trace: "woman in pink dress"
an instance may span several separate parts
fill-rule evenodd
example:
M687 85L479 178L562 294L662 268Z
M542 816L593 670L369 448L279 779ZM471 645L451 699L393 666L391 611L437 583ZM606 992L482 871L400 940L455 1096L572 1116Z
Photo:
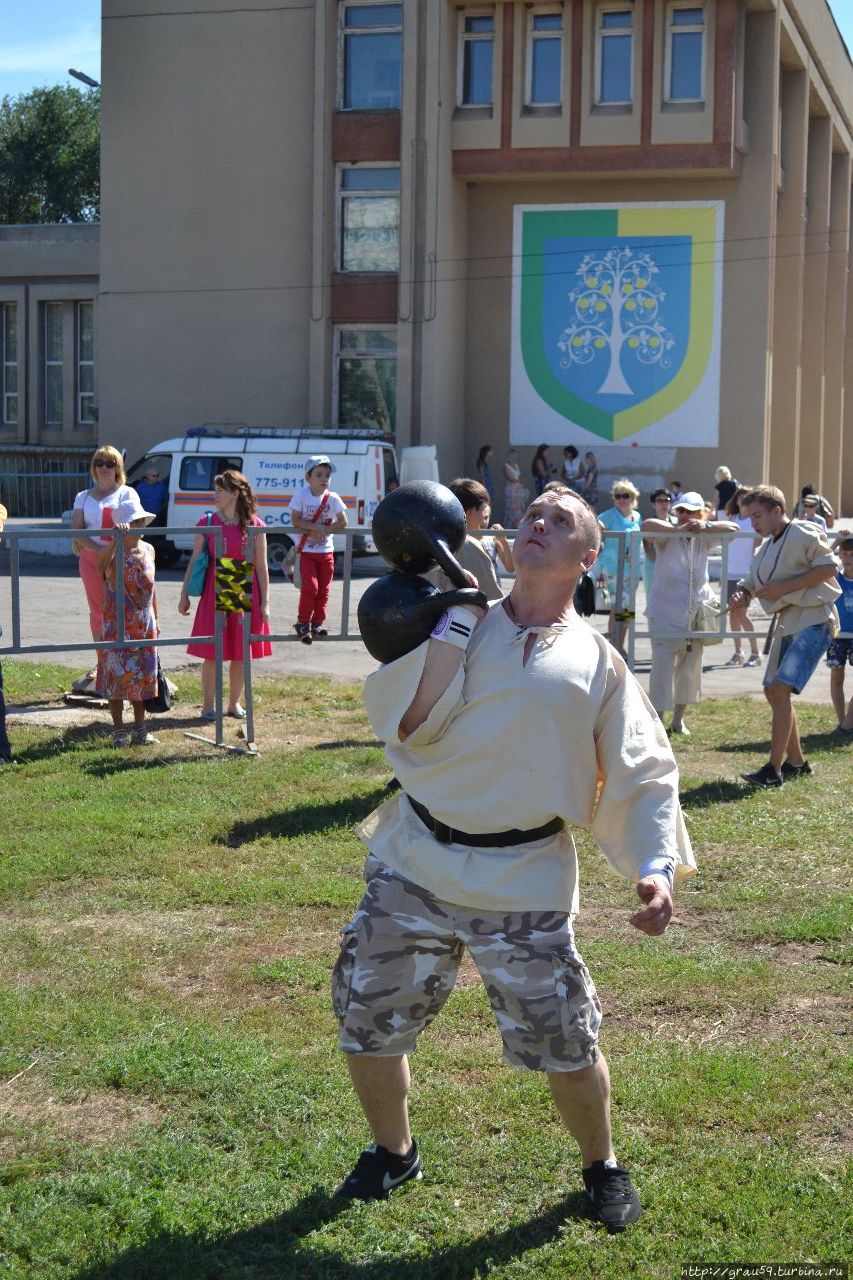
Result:
M222 529L225 558L248 559L248 526L264 527L264 522L257 516L255 496L245 476L237 470L227 470L214 478L216 512L209 518L203 517L197 525ZM182 615L188 615L190 607L187 586L194 563L203 550L207 538L209 559L204 588L197 607L192 630L192 636L212 636L215 632L215 577L216 539L213 532L197 534L184 579L178 609ZM239 701L244 685L243 640L243 615L238 612L225 613L223 633L223 659L229 663L229 698L226 715L241 719L245 717L245 711ZM252 589L251 634L269 636L269 575L265 534L254 537L254 571ZM215 720L215 662L213 641L189 644L187 652L203 659L202 678L202 720ZM272 651L269 640L251 642L251 659L267 657Z

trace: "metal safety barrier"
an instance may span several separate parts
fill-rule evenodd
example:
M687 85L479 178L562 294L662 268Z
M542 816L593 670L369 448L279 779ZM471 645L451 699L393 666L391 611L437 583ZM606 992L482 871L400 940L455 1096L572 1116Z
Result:
M4 530L1 536L10 549L12 645L0 646L0 656L145 647L163 648L186 645L188 637L165 638L133 640L125 637L125 594L123 574L116 574L118 638L114 641L89 641L81 643L21 645L20 568L19 539L52 539L66 536L70 542L87 534L67 527L57 530ZM636 639L652 639L651 631L636 628L636 596L640 578L640 542L665 542L675 534L620 531L602 531L602 542L617 540L617 566L613 611L618 621L626 623L626 649L628 666L634 671ZM246 753L256 754L252 689L251 648L252 642L297 643L298 637L290 632L252 635L250 611L242 613ZM215 678L215 747L241 751L225 744L223 722L224 661L223 656L224 613L217 611L214 635L193 637L193 642L214 644ZM362 530L345 529L340 536L345 537L340 630L329 634L329 641L351 640L349 621L353 559L353 538L364 535ZM726 629L727 606L722 601L718 627L708 631L678 630L655 632L656 638L702 640L744 637L745 632ZM721 589L728 579L729 545L737 538L756 538L751 531L736 533L702 532L677 535L721 545ZM156 527L157 536L198 535L199 526ZM205 536L213 538L216 559L224 553L222 526L212 525L205 527ZM262 526L248 526L248 562L254 563L255 538L267 532ZM499 532L485 529L473 535L480 538L498 536L511 542L519 530L503 529ZM111 537L123 545L125 534L115 529L97 530L97 537ZM755 639L766 641L769 631L755 633ZM187 735L209 742L202 734ZM841 633L843 638L851 638L850 633Z

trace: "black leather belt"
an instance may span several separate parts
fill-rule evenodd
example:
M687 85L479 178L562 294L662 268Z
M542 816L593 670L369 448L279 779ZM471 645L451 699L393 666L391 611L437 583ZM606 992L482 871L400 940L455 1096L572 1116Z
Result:
M514 829L488 833L467 833L451 827L433 817L427 809L408 794L407 798L416 815L440 843L447 844L451 843L481 847L505 847L532 842L558 833L564 826L563 819L556 817L536 828L524 830Z

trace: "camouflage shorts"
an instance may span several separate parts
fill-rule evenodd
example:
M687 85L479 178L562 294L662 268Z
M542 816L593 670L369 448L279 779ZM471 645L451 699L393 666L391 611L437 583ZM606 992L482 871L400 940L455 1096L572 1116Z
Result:
M364 868L368 886L352 921L342 931L342 945L332 978L332 999L340 1025L340 1048L346 1052L388 1056L412 1053L421 1032L437 1016L453 988L464 949L468 948L483 980L503 1040L505 1060L513 1066L549 1072L570 1072L595 1063L602 1006L585 964L575 949L568 915L549 911L490 913L449 904L398 876L370 855Z

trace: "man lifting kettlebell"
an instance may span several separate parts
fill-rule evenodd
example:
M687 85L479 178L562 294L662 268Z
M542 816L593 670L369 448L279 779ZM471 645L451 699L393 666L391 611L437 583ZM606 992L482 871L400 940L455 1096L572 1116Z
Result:
M578 908L578 867L571 826L588 826L612 868L635 883L642 906L629 919L640 932L662 935L672 914L672 881L690 874L695 866L678 799L678 773L662 724L620 655L573 611L572 598L577 579L594 563L600 543L598 520L582 498L567 487L544 492L527 510L514 543L517 578L509 596L486 610L481 599L433 600L430 618L415 587L411 598L422 629L412 628L397 584L363 603L359 619L366 646L384 663L365 683L365 706L402 788L365 820L359 832L368 848L365 894L343 937L332 985L342 1049L374 1140L334 1195L339 1201L383 1199L391 1189L421 1176L420 1156L408 1124L409 1054L450 993L466 946L480 971L501 1033L507 1063L546 1074L560 1118L579 1145L591 1214L612 1234L638 1219L642 1207L628 1171L617 1163L611 1140L608 1067L597 1045L602 1005L574 941L571 918ZM376 511L380 551L396 566L430 567L406 548L441 543L442 567L459 589L467 582L452 553L463 541L446 527L452 510L442 486L433 485L434 506L422 481L417 504L407 508L405 485ZM388 637L395 608L403 638L395 652ZM443 529L440 537L426 528L432 515Z

